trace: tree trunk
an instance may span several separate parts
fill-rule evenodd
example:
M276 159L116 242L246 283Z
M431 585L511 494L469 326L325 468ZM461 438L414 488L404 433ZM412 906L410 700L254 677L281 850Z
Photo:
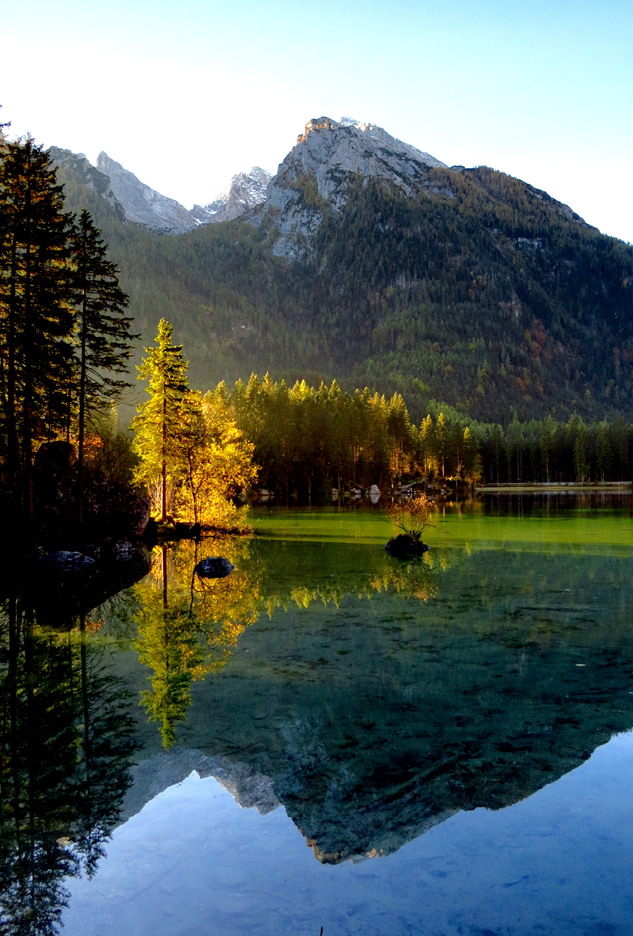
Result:
M24 511L30 527L34 514L33 487L32 445L33 427L33 375L32 344L31 340L33 325L31 321L31 210L31 164L30 143L27 143L27 170L25 256L24 334L24 392L22 437L24 484Z
M165 523L167 519L166 505L167 487L166 456L167 428L166 416L167 410L167 405L166 394L164 390L163 395L163 410L162 433L162 467L161 490L161 522Z
M78 519L80 526L83 522L84 476L83 468L84 452L85 420L86 370L87 311L86 255L86 230L84 225L83 229L82 258L82 279L83 283L81 341L79 404L78 451Z

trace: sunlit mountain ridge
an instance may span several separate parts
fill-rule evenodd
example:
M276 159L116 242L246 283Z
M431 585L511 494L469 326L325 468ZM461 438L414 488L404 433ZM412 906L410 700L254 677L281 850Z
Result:
M172 321L191 361L191 381L202 388L268 371L276 377L338 380L345 389L365 385L385 393L402 392L415 420L420 419L434 400L480 420L507 423L515 411L521 420L550 414L561 420L576 412L588 420L633 412L633 246L601 234L567 206L529 184L488 168L450 167L370 124L324 117L310 121L272 180L260 179L254 204L240 203L237 218L197 225L185 234L160 234L132 221L107 175L95 183L95 168L53 150L72 209L86 203L102 228L131 299L131 310L146 342L152 338L161 315Z

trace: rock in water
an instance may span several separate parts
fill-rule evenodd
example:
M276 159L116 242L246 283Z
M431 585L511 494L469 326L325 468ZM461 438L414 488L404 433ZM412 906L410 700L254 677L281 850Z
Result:
M196 565L195 570L201 577L210 578L219 578L226 577L234 568L231 562L224 557L209 557L202 560Z
M61 573L70 572L82 572L87 570L93 565L95 560L79 552L67 551L56 551L45 554L38 559L37 564L40 569L49 572Z
M429 546L423 543L415 537L400 533L397 537L390 539L384 549L392 556L403 559L409 558L421 555L429 550Z

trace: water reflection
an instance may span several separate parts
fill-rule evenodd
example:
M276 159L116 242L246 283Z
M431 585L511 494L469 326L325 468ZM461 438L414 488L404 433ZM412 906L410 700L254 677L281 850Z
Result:
M187 540L176 547L164 545L154 548L151 573L133 589L139 607L134 619L138 629L134 646L141 662L152 669L151 689L141 691L141 700L150 720L159 722L163 744L167 750L176 743L176 725L184 720L191 701L191 686L194 680L203 678L223 666L243 629L256 620L260 608L258 582L250 572L238 571L224 579L203 579L194 572L198 559L198 544ZM228 539L216 545L236 560L248 551L248 543Z
M63 877L94 872L112 826L137 812L150 797L192 771L217 776L241 804L267 811L282 803L320 862L332 864L391 853L456 811L484 806L495 810L517 802L581 764L599 744L633 725L633 635L630 628L633 581L629 550L531 551L446 544L412 563L401 563L368 542L309 542L258 538L158 546L151 555L151 573L116 602L71 619L59 613L64 626L42 627L22 595L4 601L0 628L3 757L1 777L2 827L0 871L2 926L13 933L54 933L67 897ZM237 567L226 579L201 579L193 571L201 557L223 554Z
M53 935L68 897L64 877L93 873L104 852L104 844L117 821L130 780L129 767L134 746L125 688L109 670L101 652L85 643L86 618L75 620L75 629L59 633L39 627L26 601L14 595L3 602L0 611L0 727L3 753L0 771L0 798L2 813L0 840L0 918L3 933Z
M630 631L630 559L605 555L575 555L455 549L434 567L389 565L367 546L261 543L253 545L253 562L259 571L260 601L271 612L245 631L230 664L199 685L193 698L197 715L185 728L176 757L214 775L253 806L253 777L265 792L265 809L272 789L321 861L331 863L389 853L456 811L481 806L496 809L515 803L582 763L598 745L633 725L633 643ZM172 783L180 778L161 765ZM419 592L424 601L405 601Z
M410 594L425 602L437 592L432 569L438 559L406 563L388 561L377 571L341 570L321 576L315 584L305 580L306 569L296 568L296 551L284 555L285 581L280 581L274 558L271 569L263 552L250 539L217 538L200 544L193 541L157 546L152 553L151 573L132 589L138 609L133 617L137 630L134 646L141 662L152 670L151 688L141 691L141 701L150 720L159 722L163 746L167 751L177 742L176 726L185 720L191 703L192 684L224 666L245 628L254 623L263 610L270 617L278 610L286 611L293 605L305 608L316 602L338 606L344 597L350 593L365 597L391 589ZM215 579L202 578L194 572L200 557L211 553L224 555L238 568L226 578ZM448 568L448 559L444 556L439 559L440 567Z

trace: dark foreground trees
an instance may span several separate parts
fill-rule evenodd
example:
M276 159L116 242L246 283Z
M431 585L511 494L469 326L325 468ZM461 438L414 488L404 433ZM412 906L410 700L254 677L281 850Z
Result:
M73 231L73 258L75 266L75 279L77 318L76 328L78 347L78 516L81 524L83 513L83 478L86 417L92 411L101 409L104 397L116 399L130 383L122 378L132 351L134 339L139 337L130 333L131 318L126 315L128 297L119 287L117 267L107 258L107 249L87 210L83 209Z
M122 377L134 338L129 332L130 320L125 313L128 299L119 287L117 269L107 260L106 249L86 210L78 220L64 209L63 188L57 184L56 171L48 154L29 137L13 142L2 141L0 149L0 475L3 512L23 529L31 528L35 513L34 470L36 452L44 442L66 438L68 464L73 441L78 443L77 488L72 493L80 523L82 516L85 443L87 419L119 398L125 383Z
M33 463L34 449L41 437L51 437L62 428L69 388L74 372L74 358L72 345L74 284L72 279L71 250L73 227L71 216L63 211L63 194L48 156L27 137L26 141L7 144L0 163L0 329L0 388L3 414L2 451L6 474L6 491L13 509L29 519L33 519Z

